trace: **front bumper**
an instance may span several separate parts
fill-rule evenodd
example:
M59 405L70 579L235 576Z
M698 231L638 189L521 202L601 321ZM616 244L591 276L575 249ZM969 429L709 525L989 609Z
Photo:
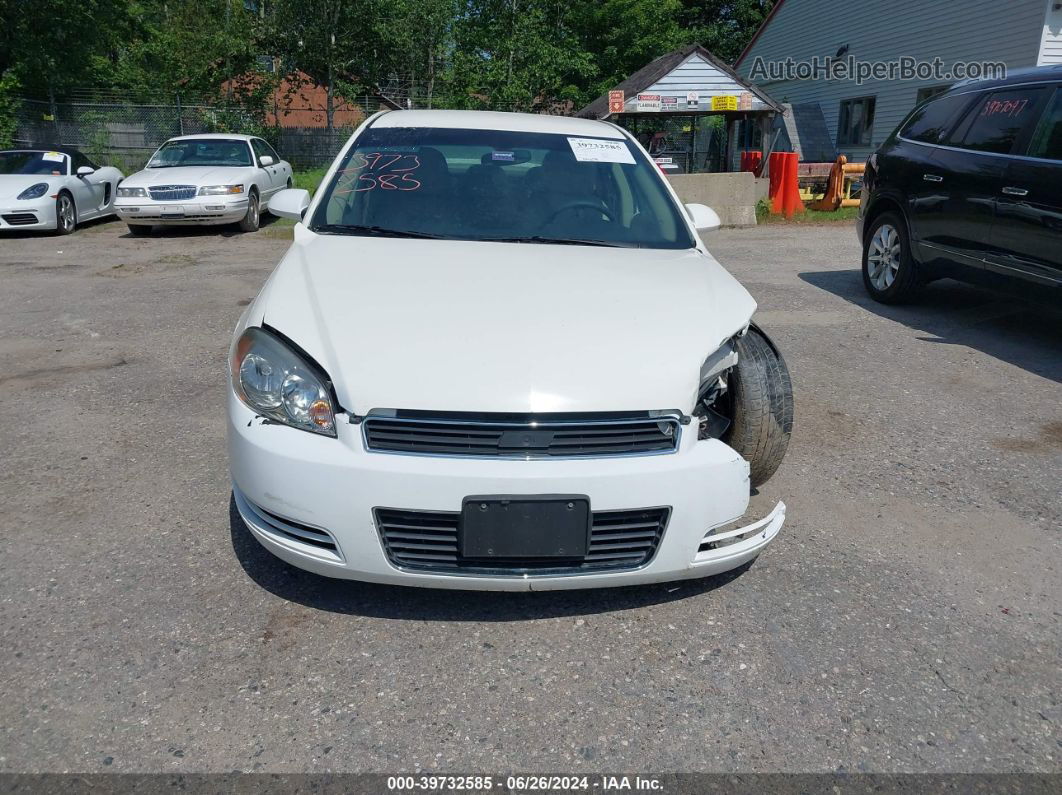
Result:
M0 200L0 231L55 230L57 225L56 210L56 199L48 195L39 199L27 200L18 200L14 199Z
M685 433L675 454L592 459L518 460L439 458L366 452L359 427L338 416L338 438L332 439L260 420L230 392L228 432L230 463L236 505L248 528L263 546L292 565L328 576L382 583L443 588L520 591L619 586L704 577L736 568L756 557L782 529L786 507L780 502L767 517L746 526L728 528L742 517L749 503L748 463L719 440L697 441L695 433ZM474 494L588 494L594 512L670 506L670 519L654 556L641 568L623 571L535 575L490 575L412 571L391 565L372 517L376 506L429 511L459 511L464 497ZM334 552L281 533L264 517L269 514L326 533L336 542ZM714 546L704 543L709 532Z
M184 201L154 201L144 198L118 198L115 202L115 209L121 219L129 224L140 225L204 225L233 223L242 219L247 214L248 202L246 195L236 200L223 196L197 196L192 199Z

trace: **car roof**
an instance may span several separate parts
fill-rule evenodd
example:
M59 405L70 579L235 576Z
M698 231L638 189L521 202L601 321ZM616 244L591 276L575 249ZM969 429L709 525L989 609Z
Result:
M1006 77L990 79L967 79L954 84L946 93L964 93L974 90L999 88L1016 85L1045 82L1062 82L1062 64L1056 65L1009 70Z
M238 140L247 142L259 136L255 136L240 134L230 134L211 133L207 134L193 134L173 137L167 140L171 141L176 140Z
M595 120L552 115L485 111L453 110L397 110L384 112L372 123L372 128L397 128L426 127L456 129L513 131L522 132L585 136L602 138L623 139L625 134L612 124Z

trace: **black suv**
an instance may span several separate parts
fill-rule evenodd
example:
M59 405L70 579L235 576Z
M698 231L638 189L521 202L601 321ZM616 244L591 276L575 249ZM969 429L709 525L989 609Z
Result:
M961 82L916 108L868 160L857 229L863 246L863 281L872 298L885 303L901 302L929 280L945 276L980 283L1016 279L1044 287L1062 287L1062 67L1047 67L1013 72L1003 80Z

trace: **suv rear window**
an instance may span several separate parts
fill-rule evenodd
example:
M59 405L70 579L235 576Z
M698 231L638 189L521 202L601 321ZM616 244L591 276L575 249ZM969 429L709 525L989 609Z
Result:
M961 94L932 100L915 111L901 130L900 135L906 139L933 144L939 143L950 130L963 110L971 101L970 94Z
M1044 94L1044 87L1012 89L990 93L975 105L968 117L952 137L954 144L965 149L1003 154L1011 153L1016 140L1027 127L1037 121L1039 103Z

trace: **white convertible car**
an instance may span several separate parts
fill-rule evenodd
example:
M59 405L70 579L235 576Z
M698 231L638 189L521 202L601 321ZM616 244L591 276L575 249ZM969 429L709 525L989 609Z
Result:
M116 189L124 176L117 168L99 167L80 152L70 148L42 149L0 150L0 232L12 230L51 230L61 235L72 233L79 222L113 214Z
M785 505L749 517L750 489L773 475L786 450L793 420L792 384L779 350L751 320L757 304L709 253L697 232L717 228L719 217L705 205L684 205L638 143L615 124L580 119L490 112L401 110L374 115L352 135L311 202L306 190L281 191L271 200L271 212L298 220L292 246L237 324L231 348L227 423L234 504L251 533L271 552L296 566L333 577L430 587L519 590L601 587L702 577L743 566L759 555L783 527Z
M292 167L262 138L243 135L209 134L177 137L169 140L152 155L146 168L128 177L119 190L116 205L119 214L134 235L147 235L154 225L209 225L237 223L242 231L256 231L260 223L260 213L272 195L292 185Z

